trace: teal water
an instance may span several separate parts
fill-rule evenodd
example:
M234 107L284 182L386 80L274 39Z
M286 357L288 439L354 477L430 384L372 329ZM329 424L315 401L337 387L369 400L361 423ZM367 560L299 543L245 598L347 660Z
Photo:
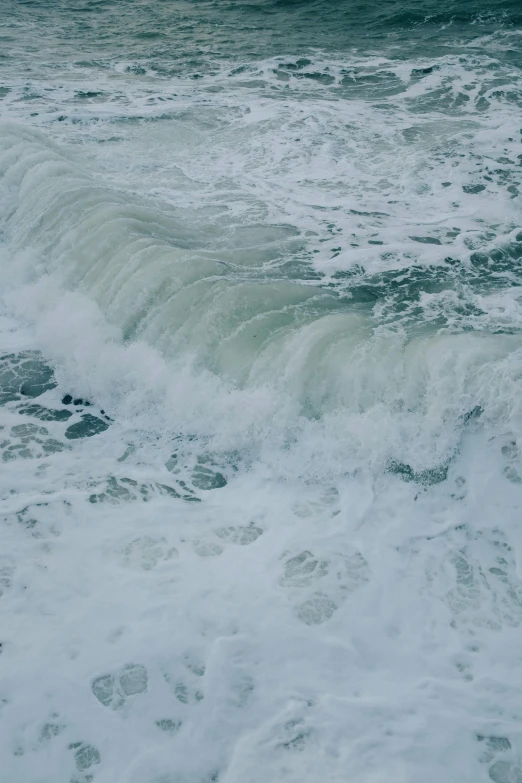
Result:
M6 780L33 783L312 783L521 782L519 633L522 620L520 511L522 507L522 220L522 7L520 2L197 2L166 0L0 2L0 612L0 744Z

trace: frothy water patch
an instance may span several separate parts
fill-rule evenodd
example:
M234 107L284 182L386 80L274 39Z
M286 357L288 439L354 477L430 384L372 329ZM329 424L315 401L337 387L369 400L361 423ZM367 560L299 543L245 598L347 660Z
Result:
M514 722L519 694L510 677L517 649L508 642L522 622L516 529L520 484L512 479L519 466L518 435L491 438L482 430L482 415L470 418L458 450L442 475L431 481L404 468L347 476L343 481L284 483L257 464L215 452L194 440L153 435L100 408L92 395L71 395L39 353L31 352L33 393L30 403L19 391L23 378L0 410L8 449L24 439L26 470L2 475L3 525L11 545L1 561L2 601L9 617L25 617L24 626L8 621L2 632L2 718L12 725L4 751L8 773L36 780L42 757L59 766L68 781L102 781L116 774L130 781L260 779L256 769L287 781L319 774L319 749L325 742L337 750L321 757L321 768L333 776L350 763L359 779L378 774L382 764L411 778L417 771L419 743L437 776L443 772L436 759L442 746L479 778L483 772L493 781L511 780L519 768ZM65 436L71 426L84 423L85 414L108 424L105 430L72 439ZM350 759L338 753L347 743L352 750ZM52 437L62 448L44 451ZM20 352L11 351L14 369ZM24 704L33 704L30 720Z
M519 520L522 503L521 367L520 92L518 8L507 0L492 5L387 4L386 9L310 4L135 4L122 15L111 0L67 10L32 3L31 14L6 5L1 108L0 169L2 313L0 319L0 612L0 751L5 779L35 783L301 783L305 781L521 783L519 640L522 617Z
M9 619L0 639L7 676L2 685L0 718L12 725L4 751L8 773L36 780L42 755L66 771L67 783L125 775L128 780L260 779L257 769L288 780L319 775L319 748L325 743L333 748L320 762L333 777L355 760L356 776L379 775L383 764L410 778L417 773L419 743L437 776L443 773L437 760L441 746L462 766L497 781L518 773L516 719L519 694L511 681L517 646L511 643L522 621L516 520L520 506L518 407L482 388L479 406L475 394L457 391L457 438L452 431L434 467L424 467L418 443L396 440L382 448L382 434L363 445L386 457L347 471L342 455L353 457L354 442L328 430L328 420L310 420L289 443L270 443L271 451L216 449L216 437L170 432L152 407L148 427L113 395L111 409L84 372L59 361L54 371L41 353L25 346L40 339L28 328L22 350L9 350L9 341L25 333L20 325L3 333L7 398L1 408L3 453L14 454L2 475L3 528L10 544L0 562L1 598ZM429 368L447 405L471 350L473 373L479 378L487 361L502 395L516 383L518 344L515 335L460 340L461 350L450 360L451 339L442 338L439 370L424 362L418 347L407 366ZM303 455L311 454L327 436L338 472L303 474ZM437 415L422 406L420 422L445 436ZM410 401L421 400L429 385L415 381ZM369 415L350 410L361 428ZM508 737L503 744L477 737ZM339 754L348 742L351 760ZM385 405L379 397L372 417Z

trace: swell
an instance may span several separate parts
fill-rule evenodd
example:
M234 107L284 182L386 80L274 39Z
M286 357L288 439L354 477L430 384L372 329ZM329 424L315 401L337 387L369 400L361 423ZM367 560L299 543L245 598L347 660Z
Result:
M10 4L5 0L0 5L5 18L22 27L26 26L25 9L32 11L31 23L38 26L38 36L49 44L56 39L61 43L54 56L74 61L81 41L82 63L93 58L103 70L116 50L120 59L140 59L136 74L142 76L144 62L161 74L169 61L172 73L190 73L196 78L209 69L209 60L260 58L293 52L301 56L318 48L327 51L346 51L346 47L373 46L400 42L402 47L421 50L427 43L445 47L451 41L473 40L485 34L516 27L522 20L521 4L516 0L462 0L455 2L384 0L374 4L360 1L310 2L299 0L267 0L263 2L189 2L181 4L168 2L130 4L125 14L121 14L118 2L111 1L74 4L58 2L41 3L31 0ZM22 49L38 59L42 50L30 36ZM7 48L8 55L18 62L21 52ZM96 29L96 35L85 36L86 31ZM172 58L173 46L177 57ZM193 36L196 28L200 36Z
M414 329L386 328L372 302L353 302L319 285L282 277L277 269L228 262L224 252L218 260L211 255L211 239L181 225L172 211L102 184L35 132L12 125L3 129L0 161L6 269L15 267L21 254L30 253L25 288L44 286L36 319L59 320L73 333L77 317L73 307L86 310L79 330L93 331L92 345L82 356L84 374L102 374L134 395L141 384L155 385L157 369L142 367L144 345L161 354L171 370L170 381L158 381L158 399L182 409L171 420L193 422L200 416L209 435L227 429L229 448L240 442L265 453L281 473L283 462L296 470L318 476L357 469L363 463L379 470L402 464L415 476L451 463L465 430L470 425L484 427L492 434L519 431L522 411L518 396L512 393L522 370L522 342L519 334L438 331L419 317ZM119 336L108 349L97 336L88 302L95 302L105 321ZM54 341L54 356L67 365L79 349L75 341L61 336Z

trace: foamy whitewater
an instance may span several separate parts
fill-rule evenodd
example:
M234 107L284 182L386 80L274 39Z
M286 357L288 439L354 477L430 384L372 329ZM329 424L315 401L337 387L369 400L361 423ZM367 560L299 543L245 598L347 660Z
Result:
M375 0L257 0L0 0L0 779L9 783L522 783L522 6L519 0Z

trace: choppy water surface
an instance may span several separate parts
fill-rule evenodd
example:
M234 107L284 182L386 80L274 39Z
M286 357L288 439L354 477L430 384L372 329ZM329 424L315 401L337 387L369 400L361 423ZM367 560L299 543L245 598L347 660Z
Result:
M1 1L0 6L0 532L0 738L2 774L9 783L342 783L522 783L522 536L522 218L522 7L517 0L335 2L123 0Z

